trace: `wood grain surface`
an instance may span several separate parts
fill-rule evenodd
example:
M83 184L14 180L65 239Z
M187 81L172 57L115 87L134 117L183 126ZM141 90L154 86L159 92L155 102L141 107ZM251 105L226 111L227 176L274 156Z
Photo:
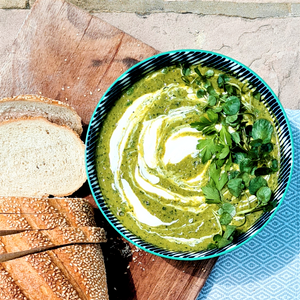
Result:
M100 98L113 81L127 69L139 61L157 53L158 51L103 21L62 0L37 0L34 5L20 30L5 64L0 71L0 98L22 94L38 94L66 102L75 108L81 117L85 130ZM110 299L136 300L195 300L217 259L189 262L168 260L147 253L135 247L123 239L109 226L100 212L96 210L97 222L99 226L104 226L108 233L108 243L103 246L106 262ZM86 197L93 202L88 185L86 184L74 196Z

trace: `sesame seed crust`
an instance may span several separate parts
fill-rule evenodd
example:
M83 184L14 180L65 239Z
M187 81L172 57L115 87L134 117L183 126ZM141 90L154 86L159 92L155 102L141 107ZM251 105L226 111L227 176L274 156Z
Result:
M106 274L103 256L101 246L98 244L84 244L82 245L74 245L68 246L54 250L53 251L57 256L60 260L65 262L64 265L69 273L76 281L89 300L109 300L108 295L106 279Z
M106 236L103 228L95 227L80 227L76 228L72 227L63 227L49 230L37 230L27 231L11 235L0 236L0 262L6 261L15 258L26 255L60 246L82 243L99 243L106 242Z
M57 227L70 227L97 226L94 217L94 213L92 205L86 200L81 198L41 198L19 197L0 197L0 231L7 230L19 230L42 229L49 229Z
M31 300L25 296L22 292L20 288L15 282L7 271L1 266L0 267L0 299L3 300Z

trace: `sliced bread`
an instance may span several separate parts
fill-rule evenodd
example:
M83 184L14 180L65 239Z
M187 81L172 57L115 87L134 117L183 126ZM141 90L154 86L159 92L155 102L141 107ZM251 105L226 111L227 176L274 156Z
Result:
M99 244L82 244L67 246L58 249L32 254L0 263L0 299L15 300L15 299L30 300L81 300L109 300L108 293L105 268L103 256L101 248Z
M35 118L22 118L5 121L0 123L0 196L8 196L39 197L51 195L56 196L65 196L70 195L81 187L86 180L86 176L84 158L84 152L85 146L76 133L68 127L59 125L52 123L41 117Z
M9 98L4 98L0 100L0 122L11 119L16 119L22 117L43 117L47 119L51 122L55 123L59 125L65 125L69 127L75 131L80 136L83 130L82 128L81 119L77 113L72 107L65 103L45 97L36 95L20 95L15 97Z
M0 236L0 262L2 262L17 258L26 255L52 249L58 246L63 246L75 244L100 243L106 242L105 232L103 228L95 227L60 227L48 230L33 230L4 236Z

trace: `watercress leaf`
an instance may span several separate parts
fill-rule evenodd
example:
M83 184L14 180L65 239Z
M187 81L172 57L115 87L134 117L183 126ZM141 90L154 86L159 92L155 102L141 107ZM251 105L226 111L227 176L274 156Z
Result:
M223 125L220 131L220 137L219 137L222 144L225 145L229 146L230 148L232 145L232 141L231 136L226 127L224 126Z
M220 217L220 224L222 225L226 225L230 224L230 223L232 220L232 216L227 212L223 212Z
M221 106L219 107L215 107L213 110L216 112L221 112L222 111L222 107Z
M208 86L210 87L207 87L207 92L210 93L208 94L216 97L220 96L219 95L212 86Z
M240 173L240 172L235 170L235 171L230 172L228 176L229 181L230 180L236 178Z
M250 194L255 195L258 190L262 187L267 186L267 182L263 177L259 176L250 180L249 186L249 190Z
M272 159L271 165L271 169L273 172L277 172L278 170L278 163L277 159Z
M261 206L267 205L267 204L271 198L272 192L270 188L266 186L264 186L259 189L256 194L257 198L260 203Z
M238 164L247 157L247 154L242 152L237 152L233 154L234 159L234 163Z
M250 146L253 148L258 148L262 146L262 144L263 140L261 139L254 139L256 140L252 140L250 143Z
M196 92L196 96L199 98L203 98L206 93L206 91L202 89L200 89Z
M203 76L197 66L195 69L194 67L194 70L199 77L203 80L204 76Z
M242 172L250 173L254 165L251 159L247 158L246 158L240 162L239 166L240 168L240 172L241 172L244 173Z
M227 227L226 225L226 229L223 235L223 238L228 239L232 236L236 229L236 226L232 225L228 225Z
M209 80L205 80L204 84L204 88L207 90L209 86L210 87L211 86L211 82Z
M233 114L235 115L226 116L226 123L230 124L231 123L235 122L238 118L238 115L237 114Z
M206 187L202 187L202 190L207 200L212 200L216 201L213 203L217 203L221 202L219 191L215 188L210 186L204 186Z
M252 128L252 135L253 139L261 139L263 142L265 144L270 142L272 137L273 129L271 122L265 119L259 119L255 121Z
M205 76L208 78L212 77L213 75L214 77L214 71L211 69L210 69L206 71Z
M261 168L257 168L254 173L256 177L257 176L262 176L271 174L273 172L271 168L265 167L259 167Z
M227 157L230 152L230 148L228 146L224 146L222 149L221 153L220 153L218 158L221 159L223 159Z
M215 106L217 101L216 97L212 95L209 95L208 100L209 105L211 106Z
M271 152L273 149L273 144L271 143L268 143L261 145L261 151L267 154Z
M227 185L230 192L233 196L238 197L239 197L241 193L245 186L244 185L241 178L235 178L230 180L229 180Z
M240 137L239 133L237 132L232 132L231 135L232 140L236 143L239 144L241 140Z
M182 70L182 75L185 76L189 76L191 74L191 70L187 65L183 65Z
M223 88L226 82L228 82L230 80L230 76L229 78L226 74L220 74L218 77L217 81L219 88Z
M242 179L246 187L249 187L250 182L251 178L249 174L247 173L243 173L242 175Z
M227 98L226 102L222 105L223 111L224 111L226 115L234 115L239 112L241 103L239 98L235 97L237 96L232 96L228 98Z
M234 87L230 85L226 84L225 85L225 89L228 94L231 95L234 93Z

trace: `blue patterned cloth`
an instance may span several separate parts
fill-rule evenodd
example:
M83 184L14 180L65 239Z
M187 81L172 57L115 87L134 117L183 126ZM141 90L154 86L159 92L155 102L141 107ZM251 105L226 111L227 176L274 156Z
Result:
M300 299L300 221L300 184L299 180L300 172L300 110L286 110L287 115L291 125L294 143L295 156L294 159L294 168L291 183L285 198L281 206L274 217L264 229L251 240L236 250L219 258L207 281L197 299L198 300L216 300L220 299L224 300L257 299L261 300L284 299L289 299L293 300Z

